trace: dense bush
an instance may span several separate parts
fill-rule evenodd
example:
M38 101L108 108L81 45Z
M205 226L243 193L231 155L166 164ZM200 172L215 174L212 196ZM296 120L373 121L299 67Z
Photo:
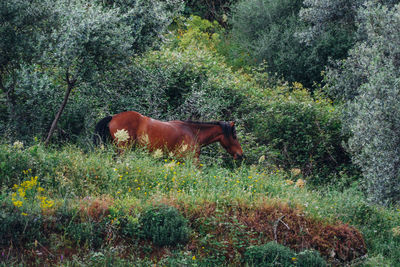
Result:
M275 242L270 242L264 245L256 246L249 247L244 254L244 262L252 266L283 266L288 267L294 265L295 253L289 248L279 244Z
M0 243L1 247L32 245L35 240L45 243L46 240L45 235L42 231L42 223L43 219L40 213L36 212L30 212L29 214L16 210L15 206L7 199L2 198L0 201L1 208L0 211Z
M201 17L210 21L214 21L215 20L224 25L227 21L227 18L230 12L231 6L238 0L186 0L184 12L185 15L196 15Z
M264 95L248 98L242 108L245 127L257 137L258 142L268 147L268 159L285 169L300 168L304 175L310 175L314 183L327 183L333 178L332 174L337 173L350 165L349 157L342 147L342 141L347 139L341 132L341 122L336 110L329 102L320 97L314 100L300 84L295 84L292 88L286 85L279 86L274 90L265 90Z
M104 223L92 222L88 221L88 222L80 222L71 223L66 227L65 232L66 237L73 241L76 245L85 246L94 249L98 249L102 245L104 241L105 235Z
M306 250L299 253L296 253L289 248L275 242L270 242L264 245L254 246L248 247L245 253L243 259L245 263L251 266L281 266L318 267L326 267L327 265L326 261L320 256L319 252L310 250Z
M316 267L326 267L327 265L326 261L320 256L319 252L315 251L306 250L301 252L296 255L296 266L303 267L311 267L309 266Z
M179 212L176 208L169 206L162 205L160 206L152 207L144 211L140 218L141 229L143 232L144 237L152 241L155 245L160 246L175 246L179 244L184 244L188 241L189 235L189 229L187 225L187 221Z
M279 1L263 0L253 0L249 1L240 1L234 7L231 21L232 27L233 43L238 43L242 49L244 53L249 55L249 64L266 62L266 70L272 75L276 74L281 77L290 82L300 82L310 89L314 81L321 81L320 73L327 61L326 50L331 48L332 44L320 42L314 46L305 46L298 37L297 32L301 31L306 25L300 21L298 14L303 1L299 0L294 1L290 0Z

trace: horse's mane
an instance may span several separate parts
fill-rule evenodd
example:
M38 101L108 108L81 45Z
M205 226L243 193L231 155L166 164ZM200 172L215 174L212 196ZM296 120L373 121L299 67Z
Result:
M213 125L217 125L221 126L222 129L225 136L228 137L232 136L235 140L237 138L236 135L236 131L234 125L233 128L230 124L230 123L223 121L217 121L205 122L197 121L185 120L187 121L183 121L183 122L191 124L204 125L210 124Z

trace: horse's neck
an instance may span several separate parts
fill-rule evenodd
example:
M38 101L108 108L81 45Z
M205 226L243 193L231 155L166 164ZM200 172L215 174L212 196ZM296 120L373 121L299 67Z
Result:
M201 146L205 146L215 142L219 141L221 136L223 133L221 126L216 124L208 124L204 123L206 124L191 124L190 126L197 139L198 144Z

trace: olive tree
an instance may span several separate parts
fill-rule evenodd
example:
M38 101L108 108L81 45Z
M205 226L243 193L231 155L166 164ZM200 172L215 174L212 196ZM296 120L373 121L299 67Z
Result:
M54 17L50 11L53 5L52 1L26 0L2 0L0 3L0 100L4 99L0 105L2 115L0 119L3 122L16 119L16 111L19 100L15 90L18 83L18 72L24 64L29 64L38 60L42 51L38 44L41 37L49 35L50 25L55 28L57 24Z
M79 87L79 83L86 82L91 82L93 77L97 76L108 70L121 67L132 54L132 39L129 26L124 23L124 16L120 15L115 10L104 10L99 6L79 1L72 1L73 5L68 1L61 1L57 7L57 12L60 22L60 28L56 29L51 35L48 48L44 54L45 64L50 68L54 69L54 75L59 75L62 80L62 85L65 86L65 94L63 100L53 121L46 139L45 144L49 142L69 98L70 93L74 88Z
M7 110L6 114L1 114L0 119L5 122L3 128L13 128L22 135L32 134L31 127L24 127L24 123L28 125L43 126L47 120L46 129L35 133L40 134L48 130L45 143L48 144L71 97L76 101L84 97L89 97L80 103L83 104L91 99L99 93L99 84L107 84L108 80L123 69L128 74L132 59L161 39L172 19L182 7L182 0L157 0L145 1L141 0L121 1L58 0L54 1L18 0L5 0L0 2L0 111ZM34 108L33 115L29 112L28 108ZM53 115L54 120L49 119Z
M361 167L368 195L372 201L383 204L394 203L400 201L400 14L400 4L391 8L369 1L359 12L360 21L359 30L364 36L364 40L357 42L354 48L349 51L349 57L345 60L338 63L337 67L329 70L326 77L328 90L333 94L339 95L342 100L346 101L346 110L344 116L344 122L352 136L349 140L348 147L352 155L353 161Z

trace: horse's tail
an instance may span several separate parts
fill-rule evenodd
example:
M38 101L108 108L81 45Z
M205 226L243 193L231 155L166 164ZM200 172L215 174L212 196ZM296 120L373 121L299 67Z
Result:
M109 125L108 125L111 120L112 120L112 116L107 116L101 120L96 124L94 133L93 138L93 142L95 146L96 146L100 144L105 144L110 137Z

